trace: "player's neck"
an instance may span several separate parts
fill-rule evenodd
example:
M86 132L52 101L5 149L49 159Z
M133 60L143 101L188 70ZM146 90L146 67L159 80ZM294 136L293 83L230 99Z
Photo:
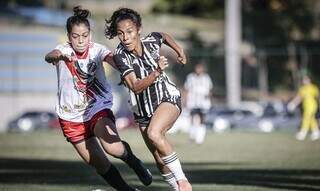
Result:
M89 50L88 52L89 48L89 45L86 50L83 52L79 52L75 50L74 51L78 59L85 59L87 57Z

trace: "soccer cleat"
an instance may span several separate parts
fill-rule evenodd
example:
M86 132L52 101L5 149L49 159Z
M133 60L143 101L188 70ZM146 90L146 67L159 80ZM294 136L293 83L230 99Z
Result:
M142 183L146 186L150 185L152 182L152 176L151 172L147 169L139 159L137 159L136 166L135 164L132 168L135 172Z
M320 132L319 131L315 131L311 133L313 134L310 135L310 139L313 141L318 140L320 137Z
M144 165L141 160L138 159L133 153L128 143L124 141L122 141L129 155L128 159L123 160L130 166L128 167L132 168L137 175L140 181L146 186L150 185L152 182L152 175L150 171Z
M296 135L296 139L301 141L305 139L307 134L307 132L303 131L299 131Z

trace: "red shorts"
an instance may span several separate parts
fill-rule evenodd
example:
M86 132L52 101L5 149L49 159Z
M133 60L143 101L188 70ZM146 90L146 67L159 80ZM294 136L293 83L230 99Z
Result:
M73 122L64 120L60 118L59 119L60 125L62 129L63 133L66 138L68 142L70 142L74 144L82 141L94 136L94 128L97 122L101 119L105 117L109 118L110 119L115 123L115 118L112 111L109 109L104 109L95 114L89 121L83 122Z

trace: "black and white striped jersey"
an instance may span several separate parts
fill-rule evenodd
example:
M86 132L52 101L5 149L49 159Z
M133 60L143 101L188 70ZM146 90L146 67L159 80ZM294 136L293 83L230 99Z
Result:
M153 71L158 67L158 62L160 55L160 49L163 42L163 38L161 34L157 32L154 32L140 39L143 46L143 52L142 56L138 56L126 50L125 46L120 43L116 49L114 55L114 60L117 67L121 74L122 80L128 74L134 71L138 79L142 79L149 75ZM163 72L152 85L151 85L145 90L139 94L135 94L129 88L130 98L130 102L134 113L136 117L151 117L158 105L162 102L171 102L176 105L180 98L180 93L175 84L169 79L167 75Z

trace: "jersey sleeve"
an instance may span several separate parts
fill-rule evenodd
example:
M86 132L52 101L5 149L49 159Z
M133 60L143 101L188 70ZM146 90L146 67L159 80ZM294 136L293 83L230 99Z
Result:
M68 44L66 43L64 44L60 44L55 47L54 50L58 50L63 54L70 55L72 54L72 50Z
M122 52L122 53L115 54L113 57L116 67L117 67L121 74L122 79L123 78L128 74L134 71L133 67L132 66L131 62L129 58L126 54Z
M54 50L58 50L63 53L66 51L65 45L64 44L61 44L57 45L54 49Z
M304 86L300 87L298 90L298 94L300 97L304 97Z
M157 43L160 47L161 45L164 41L164 39L162 35L160 34L162 33L157 32L153 32L149 35L152 36L154 39L155 37L156 45Z
M108 56L111 52L106 46L100 45L100 49L98 53L98 57L101 62L103 62L105 60L106 56Z
M184 86L184 90L185 88L188 92L189 91L191 86L190 82L192 81L190 81L191 75L192 74L188 74L185 81Z

